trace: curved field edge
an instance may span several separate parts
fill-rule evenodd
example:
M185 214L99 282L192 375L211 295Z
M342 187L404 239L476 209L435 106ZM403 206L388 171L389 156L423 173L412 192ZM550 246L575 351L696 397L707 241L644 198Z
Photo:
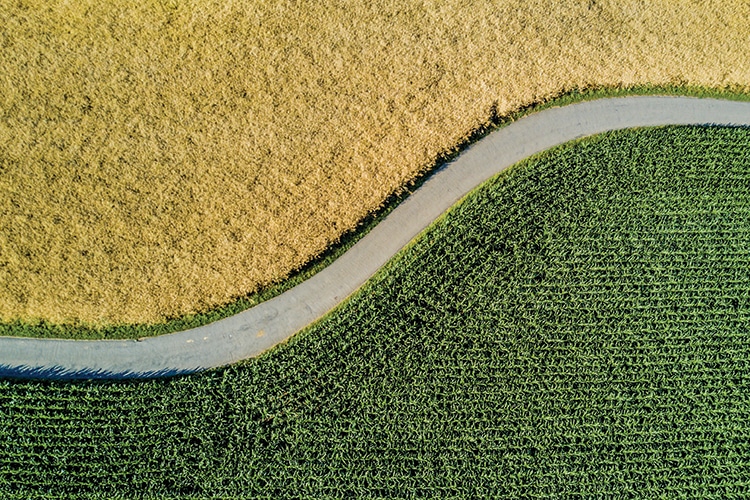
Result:
M446 222L460 218L465 205L470 205L487 192L506 182L512 182L516 176L523 175L525 170L534 169L543 164L554 164L569 153L582 146L586 147L595 146L612 138L628 136L638 137L643 134L685 130L728 130L737 129L750 131L750 127L742 125L733 126L705 124L706 125L666 125L629 128L599 133L566 142L527 157L478 185L432 222L389 260L357 291L342 301L322 317L281 343L260 354L258 358L270 355L276 351L301 340L318 329L320 325L335 317L348 307L348 302L362 300L360 296L370 294L400 268L408 267L415 257L415 253L424 253L425 240L433 239L434 233L441 231ZM533 109L536 111L558 105L571 104L582 100L577 100L551 105L541 104ZM618 94L621 95L663 95L700 96L697 94L668 94L656 93L644 94ZM503 123L484 132L480 138L494 130L510 122ZM750 95L743 95L737 100L746 101L750 100ZM254 362L254 359L239 361L237 364ZM223 370L224 366L208 370ZM612 95L600 97L614 97Z
M738 194L746 188L748 128L660 127L646 130L610 132L576 142L590 153L603 141L632 144L641 161L629 158L617 171L636 174L647 162L651 168L630 185L627 176L585 168L591 158L567 144L555 149L558 154L502 173L454 208L400 256L388 273L380 272L346 306L283 346L257 359L200 374L163 380L73 383L0 381L0 457L0 490L5 498L109 498L324 497L328 496L433 497L450 492L462 497L609 496L651 491L655 496L743 498L747 482L750 424L748 327L750 323L749 268L738 268L746 283L729 284L719 263L746 263L747 233L750 208ZM612 284L627 286L638 263L623 253L621 272L611 272L614 283L585 283L598 277L612 243L640 241L653 260L641 270L659 271L650 287L622 289L631 301L615 300ZM681 167L677 178L673 166L639 146L651 142L666 156L688 142L694 157L706 154L692 139L703 138L712 160ZM703 285L706 272L726 294L696 287L698 301L665 271L674 271L694 285ZM732 163L717 152L716 135L740 137ZM708 229L701 238L670 236L670 231L687 227ZM534 186L548 186L537 198L518 197ZM549 215L549 226L539 223L520 233L538 214ZM700 206L693 197L708 185L713 190ZM722 247L728 222L738 237ZM579 212L549 210L550 201L557 206L574 206ZM547 167L562 158L575 169ZM657 294L664 285L674 288L674 296ZM578 274L566 273L579 262ZM633 236L651 234L651 242ZM609 151L600 147L598 162Z
M549 108L601 98L641 95L670 95L719 98L729 100L750 101L750 94L740 88L707 88L692 86L655 86L643 85L630 87L576 89L556 96L546 101L527 106L507 116L491 115L487 123L474 130L467 140L442 153L423 174L411 180L398 191L388 198L381 209L369 215L359 222L356 229L345 233L322 254L291 274L288 278L260 291L238 298L232 302L200 313L169 319L164 323L112 325L55 324L44 321L30 323L18 320L7 323L0 323L0 336L72 339L134 339L158 336L201 326L232 316L284 292L323 269L363 237L427 179L443 164L458 155L465 149L488 134L526 115Z

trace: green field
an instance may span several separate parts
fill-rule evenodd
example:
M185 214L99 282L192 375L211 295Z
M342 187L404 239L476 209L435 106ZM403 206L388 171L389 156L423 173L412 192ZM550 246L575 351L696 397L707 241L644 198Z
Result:
M165 380L117 382L1 382L0 393L0 498L130 498L519 497L628 496L741 498L750 488L750 128L671 127L606 134L555 150L514 167L461 203L344 305L315 326L259 359L203 374Z

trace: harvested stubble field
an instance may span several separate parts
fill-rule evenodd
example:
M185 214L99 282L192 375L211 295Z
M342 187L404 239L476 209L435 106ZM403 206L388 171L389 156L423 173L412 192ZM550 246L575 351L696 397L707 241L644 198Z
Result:
M317 325L258 359L199 375L163 380L116 382L0 382L0 492L3 498L289 498L360 497L377 498L642 496L646 497L745 498L750 470L750 129L672 127L605 134L530 160L487 184L439 221L360 292Z
M156 322L215 307L278 281L322 251L386 199L492 119L573 89L649 84L746 89L750 81L750 51L746 51L750 20L750 4L744 1L672 2L535 0L408 2L402 0L299 2L145 0L67 1L17 0L0 3L0 320L94 325Z

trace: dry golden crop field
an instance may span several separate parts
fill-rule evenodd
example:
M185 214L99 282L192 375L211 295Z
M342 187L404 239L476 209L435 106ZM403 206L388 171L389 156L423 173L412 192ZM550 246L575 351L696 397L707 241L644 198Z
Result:
M0 0L0 319L87 324L151 323L220 305L279 280L315 256L408 182L497 113L501 116L572 89L637 85L685 85L746 91L750 84L750 3L741 0L644 2L635 0L379 1L145 0Z

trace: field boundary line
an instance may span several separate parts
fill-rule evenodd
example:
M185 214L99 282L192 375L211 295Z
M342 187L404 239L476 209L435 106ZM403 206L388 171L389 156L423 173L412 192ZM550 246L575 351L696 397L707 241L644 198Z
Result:
M485 136L440 168L364 237L331 264L300 284L273 298L233 316L194 329L138 340L65 340L40 338L0 337L0 377L72 379L89 378L138 378L190 373L229 364L256 356L281 343L324 316L354 293L373 275L444 213L481 184L524 159L570 141L604 132L630 128L675 125L701 125L750 126L750 102L705 98L670 96L630 96L599 99L546 109L526 116Z

